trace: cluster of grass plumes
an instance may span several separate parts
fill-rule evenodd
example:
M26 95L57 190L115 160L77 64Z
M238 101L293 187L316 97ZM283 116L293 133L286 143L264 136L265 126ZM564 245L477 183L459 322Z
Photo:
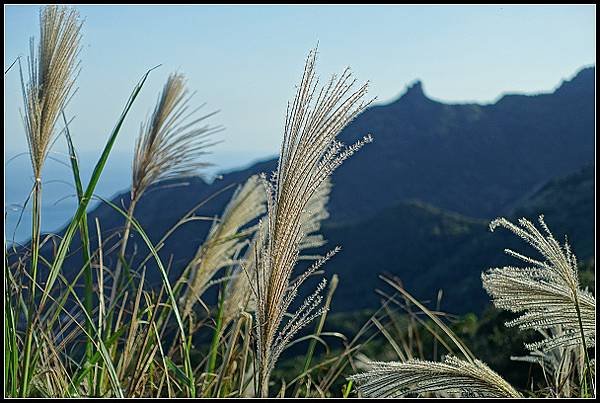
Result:
M546 381L546 388L542 391L528 391L538 396L561 397L595 397L595 366L589 358L589 347L595 348L595 299L593 295L579 286L577 260L566 241L562 247L553 236L541 215L538 220L544 232L539 231L531 222L522 217L518 226L503 218L492 221L489 227L492 231L499 227L507 228L533 246L542 256L544 260L537 260L509 249L504 250L508 254L532 266L493 268L482 274L483 285L490 295L495 306L522 315L508 322L506 326L518 326L523 330L536 330L543 336L542 340L525 345L531 352L529 356L510 358L516 361L523 361L541 365ZM451 347L444 343L448 353L443 363L411 358L411 351L404 354L394 340L389 339L401 362L370 362L367 358L364 372L350 376L349 380L357 382L359 392L367 397L438 396L460 395L464 397L523 397L520 393L499 375L482 362L476 359L460 339L433 313L407 293L399 283L385 279L405 298L422 310L432 321L458 348L464 357L460 359L454 356ZM428 326L428 330L437 338L437 332Z
M551 329L561 329L558 333L526 346L533 351L540 349L547 351L554 348L574 345L595 346L595 298L587 291L580 289L577 260L566 241L562 247L555 239L544 222L543 216L539 216L539 222L544 233L540 232L529 220L521 219L518 226L505 219L493 220L489 228L505 227L522 238L540 252L544 260L536 260L507 248L506 253L530 265L529 267L507 267L491 269L482 275L483 286L490 295L495 306L502 309L522 314L517 318L507 323L507 326L518 326L522 329L546 330Z
M349 71L330 81L310 108L315 93L314 70L316 51L310 53L300 88L288 115L279 167L270 181L256 175L238 186L220 217L215 217L207 236L173 287L168 278L169 267L157 253L169 236L181 226L196 219L204 200L166 232L158 243L153 243L135 218L135 206L149 187L165 180L200 174L207 164L204 158L221 128L204 123L214 114L198 115L198 108L193 108L183 74L170 75L147 122L142 124L134 152L130 205L124 209L107 200L100 199L125 219L125 227L106 233L98 219L88 224L87 208L126 117L149 76L149 70L136 85L102 151L88 185L82 183L78 161L65 110L75 84L81 24L75 9L52 6L41 8L41 42L37 55L32 48L28 83L23 80L26 132L36 181L31 249L5 263L5 375L7 397L233 397L267 395L270 374L281 352L299 330L316 317L321 316L314 335L321 340L325 315L337 283L335 275L322 308L318 308L325 280L285 325L283 320L302 283L338 251L339 247L322 256L310 252L325 242L319 231L321 222L328 217L326 206L331 188L330 173L371 138L345 148L335 137L365 106L366 85L353 92ZM61 114L64 119L64 129L79 206L63 237L51 238L56 244L49 254L40 255L41 169L56 132L55 127ZM149 255L138 264L128 255L127 244L131 238L147 247ZM147 261L153 260L163 282L159 288L147 286ZM295 382L297 386L312 372L311 358L316 347L313 339L302 371ZM109 267L107 256L116 248L108 242L116 235L121 238L115 267ZM295 263L301 259L314 261L308 271L292 279ZM81 267L67 267L66 258L72 250L82 251ZM205 299L204 292L213 286L220 289L216 305ZM37 275L38 260L47 269L40 280ZM197 340L211 339L211 343L196 345ZM71 244L78 231L80 245Z
M266 201L264 190L258 176L254 175L249 178L244 185L238 188L225 208L222 217L214 222L205 240L188 266L183 277L188 285L183 303L183 315L187 316L191 311L193 306L210 284L211 280L220 269L230 267L243 262L237 262L235 258L246 244L245 240L256 231L257 225L245 229L248 224L264 214Z
M297 301L301 286L341 249L337 245L324 254L313 251L326 243L320 231L332 185L330 178L335 169L372 139L369 135L347 147L337 139L343 128L369 105L366 84L355 88L349 69L319 88L315 75L316 51L310 51L295 98L288 106L278 166L271 176L254 176L234 189L226 187L211 197L232 189L231 201L218 217L196 216L208 200L202 200L154 243L136 219L135 205L149 188L164 180L199 174L207 164L204 158L221 128L205 124L213 114L197 115L182 73L170 75L147 122L143 123L135 146L130 205L124 209L107 200L101 200L125 220L124 228L105 230L99 220L87 224L87 209L122 126L150 74L149 70L135 86L102 150L88 184L83 184L65 109L75 86L81 24L75 9L48 5L40 13L41 36L38 50L32 45L28 81L23 76L24 120L34 175L32 236L30 245L5 261L5 394L10 397L260 397L275 396L314 397L351 396L394 397L408 395L518 397L522 394L476 357L445 322L445 317L428 309L403 289L398 282L385 279L396 291L352 338L326 328L325 321L339 278L334 274L328 284L324 276L305 301ZM539 261L509 250L510 254L534 267L490 269L482 278L496 305L522 315L508 324L539 331L544 340L530 345L531 355L520 359L542 364L553 396L594 396L594 362L588 359L588 349L595 347L595 297L579 287L576 258L567 245L558 245L541 219L543 233L523 219L520 227L499 219L492 226L506 226L537 248L545 260ZM57 131L57 121L62 114L78 206L62 237L47 238L56 244L40 255L41 189L42 166ZM208 235L173 286L169 278L171 266L158 253L168 237L182 225L201 219L213 219ZM390 343L399 363L363 360L362 349L377 333ZM307 350L291 373L273 379L284 349L308 341ZM150 253L140 262L128 254L127 243L132 238ZM425 357L419 332L425 329L435 341L433 357ZM111 266L112 237L120 237L117 263ZM162 282L158 286L148 287L149 270L157 270ZM408 320L396 323L397 313L391 306L395 304L408 312ZM67 258L74 250L82 253L80 267ZM331 352L326 341L334 339L342 351ZM208 289L217 289L218 301L212 301ZM314 331L300 334L315 319ZM415 306L427 316L417 315L409 306ZM317 346L323 346L326 354L317 354ZM77 232L80 244L73 244Z
M554 381L551 389L557 397L576 390L579 384L584 391L590 389L594 392L593 369L590 363L588 348L595 348L595 298L589 291L581 289L579 281L577 260L567 241L561 246L549 230L542 215L538 217L541 231L527 219L521 218L516 225L503 218L492 221L489 227L492 231L499 227L505 227L520 237L541 254L543 260L535 259L509 249L504 250L507 254L520 260L528 265L527 267L511 267L493 268L482 274L483 286L490 295L495 306L521 315L505 324L509 326L518 326L521 330L533 329L543 335L543 339L526 345L531 352L529 361L540 363Z

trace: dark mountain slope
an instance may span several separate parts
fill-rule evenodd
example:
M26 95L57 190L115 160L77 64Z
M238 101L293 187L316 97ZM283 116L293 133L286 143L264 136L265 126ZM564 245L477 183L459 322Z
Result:
M558 178L549 182L536 193L518 207L511 215L518 217L530 217L544 213L546 221L551 228L556 228L556 238L562 242L565 238L558 238L559 234L566 234L570 243L575 247L575 251L580 260L587 260L595 255L594 233L595 229L595 165L588 165L574 174Z
M489 303L489 298L481 286L480 273L488 268L511 263L515 260L504 255L503 249L510 248L537 256L535 251L515 236L503 229L490 233L488 226L489 221L472 219L416 202L408 202L385 210L370 219L346 225L326 226L323 231L331 246L338 244L343 245L343 250L331 261L326 271L340 274L340 284L333 303L334 309L347 311L362 308L376 308L379 298L372 290L384 285L378 278L379 273L389 273L399 277L410 292L419 299L434 301L439 289L443 290L442 308L454 313L478 312ZM575 253L582 263L594 257L594 166L588 166L573 174L553 180L527 200L508 217L516 220L523 216L533 221L537 220L538 214L544 214L547 223L557 239L562 240L567 235Z
M442 270L456 270L456 267L439 268L439 263L445 260L465 243L486 231L487 221L470 219L455 213L450 213L416 201L401 203L394 207L386 209L375 216L364 221L338 226L327 226L322 230L330 248L341 243L343 249L328 265L326 269L328 273L339 273L340 283L332 305L334 310L347 311L363 308L377 308L379 298L373 291L383 285L378 276L383 273L395 274L402 280L405 287L418 298L432 298L442 284L436 280Z
M554 93L535 95L506 95L494 104L484 105L470 104L454 105L444 104L427 98L418 82L408 89L404 95L391 104L373 107L362 114L344 131L342 138L349 143L367 133L372 133L375 139L374 143L366 147L335 173L330 208L333 216L339 219L372 214L401 200L418 199L441 208L476 217L492 217L505 211L515 199L519 198L535 186L543 183L558 175L569 173L594 159L594 68L583 69L573 80L563 83Z

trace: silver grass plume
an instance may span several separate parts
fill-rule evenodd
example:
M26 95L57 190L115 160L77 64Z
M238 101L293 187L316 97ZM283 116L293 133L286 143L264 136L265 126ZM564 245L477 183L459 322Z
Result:
M266 236L266 225L261 221L241 260L235 267L232 278L225 288L225 296L223 306L223 327L226 327L228 323L240 316L241 312L254 312L256 304L252 288L253 281L257 274L256 269L255 250L260 249Z
M314 70L316 50L309 52L302 79L293 102L288 106L282 145L277 169L269 180L263 176L267 191L267 237L262 247L255 249L257 266L257 273L253 289L256 290L257 350L260 396L267 396L269 377L280 354L286 345L299 330L320 314L321 292L326 285L323 281L282 327L283 318L297 294L299 287L307 277L320 267L340 249L335 249L312 264L307 271L292 282L290 279L299 257L299 246L305 237L302 218L310 200L321 185L339 165L372 139L369 135L347 148L335 138L349 122L369 104L363 100L367 91L367 83L354 92L350 71L346 69L339 77L334 76L318 93Z
M403 362L371 362L369 371L348 377L357 383L358 390L367 398L377 398L400 397L408 395L417 395L427 393L432 393L439 396L456 395L463 397L477 397L516 398L523 397L500 376L479 360L469 362L461 360L453 356L446 356L443 362L434 362L414 359Z
M577 260L566 240L562 247L554 238L540 214L539 222L543 232L525 218L521 218L516 225L503 218L496 219L489 224L492 231L499 227L507 228L535 248L542 256L543 260L537 260L509 249L504 250L507 254L527 263L529 267L513 267L493 268L482 274L483 287L491 295L495 307L522 314L505 325L510 326L517 326L521 329L533 329L539 331L558 328L541 341L525 345L529 349L547 351L554 348L580 345L595 346L595 297L588 292L580 289L578 275Z
M55 126L58 118L72 95L79 64L77 60L80 48L81 30L82 24L77 11L73 8L51 5L40 9L40 41L36 51L33 37L30 41L30 55L28 59L28 79L26 83L21 70L21 76L24 104L24 113L23 117L33 171L36 181L41 181L41 172L51 144L54 137Z
M265 193L258 176L254 175L235 191L220 219L214 222L203 244L198 250L188 269L190 278L184 300L183 316L187 316L195 303L205 290L209 282L220 269L235 264L234 256L243 247L245 238L255 231L257 227L242 228L265 213Z
M188 93L185 77L179 73L172 73L164 86L154 110L148 121L141 125L140 133L136 141L133 164L132 192L131 199L136 201L146 189L154 183L175 177L195 175L202 168L209 166L201 157L208 153L207 149L217 143L210 139L212 135L221 130L220 126L214 127L199 124L217 112L202 116L196 117L198 110L203 107L191 109L190 102L193 95Z
M124 260L131 227L131 222L137 203L148 187L157 182L178 177L196 175L201 169L210 165L201 158L208 153L207 149L218 143L210 137L223 129L219 126L212 127L201 123L218 112L197 117L197 112L203 105L191 110L190 101L193 95L188 93L184 74L173 73L168 78L159 96L155 107L147 122L141 124L140 132L135 145L132 174L131 200L128 210L128 219L125 225L118 259L114 273L110 300L114 300L119 284L123 260Z
M224 326L236 317L243 311L254 312L256 307L256 302L251 291L251 279L256 278L255 269L254 250L261 245L266 236L266 225L262 225L261 230L256 233L239 265L237 266L232 279L225 290L226 296L224 300ZM331 181L328 177L321 185L310 200L300 219L303 229L304 237L298 247L299 251L319 247L325 243L323 236L319 232L322 221L328 218L329 214L326 207L328 202L331 189ZM310 256L299 256L299 259L308 260L316 260L322 256L308 255Z

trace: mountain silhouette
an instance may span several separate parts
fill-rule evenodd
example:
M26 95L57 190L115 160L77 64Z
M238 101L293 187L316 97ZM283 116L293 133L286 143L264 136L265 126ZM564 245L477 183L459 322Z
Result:
M417 82L395 101L385 105L374 106L359 116L340 136L343 141L350 143L371 132L375 141L351 159L335 173L330 208L333 218L348 219L373 214L402 200L417 199L441 208L474 217L489 218L509 210L512 202L524 194L554 177L568 173L594 160L594 118L595 114L594 67L581 70L571 81L564 81L555 92L535 95L505 95L494 104L447 104L432 100L424 94L422 84ZM354 194L351 201L344 196Z

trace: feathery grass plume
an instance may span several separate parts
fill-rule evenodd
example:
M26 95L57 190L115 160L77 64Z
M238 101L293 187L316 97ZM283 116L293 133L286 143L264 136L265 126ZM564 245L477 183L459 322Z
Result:
M24 102L24 113L23 117L33 170L36 181L40 181L42 169L54 136L57 119L72 95L79 64L77 60L80 48L81 28L82 24L77 11L72 8L51 5L40 9L40 41L36 51L34 39L30 39L30 55L28 59L28 79L26 83L21 70L21 78Z
M244 312L253 312L256 305L255 300L253 301L252 285L253 283L252 279L256 279L256 269L255 250L260 249L266 236L266 226L264 222L260 222L256 231L245 253L240 262L236 265L231 279L225 289L225 293L223 311L223 321L224 327L233 320Z
M159 97L153 112L147 122L141 124L140 133L136 141L133 162L131 196L131 201L128 210L128 218L132 217L137 203L143 194L151 185L164 180L197 174L201 169L211 165L200 158L208 153L207 149L219 142L211 140L211 136L222 130L222 126L199 125L218 112L213 112L203 116L196 117L197 112L203 105L197 108L191 109L190 102L193 95L188 92L184 75L179 73L173 73L168 78ZM131 225L130 220L126 221L118 262L114 271L113 285L110 299L114 300L119 283L122 265L125 256Z
M204 243L198 250L187 270L190 276L189 285L184 298L183 307L183 316L187 316L191 311L194 304L206 288L213 276L221 269L234 264L234 256L244 244L244 239L256 230L256 226L244 229L242 228L265 213L265 193L258 176L254 175L249 178L243 186L238 187L224 211L220 220L215 221L210 230Z
M335 249L314 263L307 271L291 283L290 279L299 257L299 246L305 237L301 218L311 199L320 186L340 164L372 139L369 135L347 148L335 138L341 131L369 103L364 101L367 90L367 83L354 92L349 68L345 70L339 78L335 76L317 93L314 69L316 58L316 50L309 52L302 79L293 102L288 106L282 145L277 169L269 180L263 175L267 193L267 239L260 249L256 249L257 274L253 288L256 292L257 308L257 356L259 376L259 395L268 396L268 384L270 375L281 352L297 331L321 314L319 307L321 299L320 293L326 285L322 282L291 317L285 326L281 326L283 318L296 295L299 287L308 276L320 267L340 249Z
M437 395L458 395L462 397L498 397L518 398L522 396L500 376L478 359L471 362L464 361L452 356L447 356L443 362L435 362L413 359L403 362L371 362L369 371L348 377L357 383L358 390L366 397L375 398L400 397L425 393L433 393Z
M503 218L496 219L489 224L492 231L499 227L507 228L535 248L542 256L544 260L536 260L509 249L504 250L507 254L528 263L529 267L513 267L493 268L482 274L483 286L491 296L496 307L518 313L523 313L519 317L507 323L506 326L518 326L522 329L532 329L540 331L560 327L559 331L550 334L543 340L526 345L527 349L548 351L553 348L579 345L595 347L595 297L588 292L580 289L578 277L577 260L566 240L562 247L555 239L540 214L539 220L543 233L525 218L521 218L518 226Z
M169 77L160 95L154 110L148 121L142 124L139 136L136 141L133 165L132 191L131 200L138 200L142 193L151 185L157 182L177 177L194 175L201 169L211 165L200 158L208 153L207 149L216 144L210 137L223 128L219 126L213 127L207 125L199 126L197 125L218 112L214 112L198 117L194 117L200 108L190 109L190 101L193 95L188 94L186 87L186 80L183 74L173 73Z
M236 268L232 280L228 283L224 305L224 324L228 323L244 310L254 312L257 303L252 296L250 279L256 278L255 269L254 250L259 248L266 236L266 225L262 225L261 230L256 233L240 264ZM304 237L298 246L299 251L315 248L323 245L325 241L322 234L318 233L322 221L330 216L326 208L332 185L329 177L321 185L310 200L300 219L303 229ZM300 256L299 259L314 260L322 257L311 255L309 256Z

